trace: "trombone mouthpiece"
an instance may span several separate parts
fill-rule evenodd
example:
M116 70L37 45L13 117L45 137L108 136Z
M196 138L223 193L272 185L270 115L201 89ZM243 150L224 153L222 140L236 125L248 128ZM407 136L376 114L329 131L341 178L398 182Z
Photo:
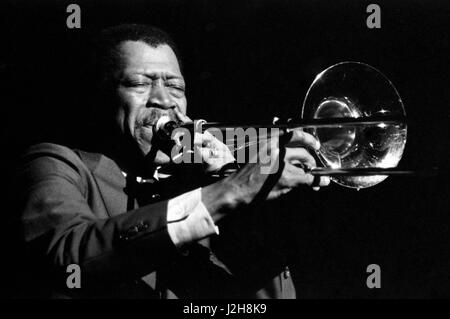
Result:
M172 132L177 128L181 126L176 122L170 119L169 116L162 116L157 122L155 126L155 131L157 136L162 140L170 140L171 138Z

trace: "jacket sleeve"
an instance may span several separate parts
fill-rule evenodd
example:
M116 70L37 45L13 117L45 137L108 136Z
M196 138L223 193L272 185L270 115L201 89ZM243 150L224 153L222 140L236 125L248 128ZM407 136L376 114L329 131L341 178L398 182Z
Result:
M81 163L73 152L62 147L42 156L29 157L20 171L18 180L22 206L21 222L24 240L31 246L35 255L42 257L51 268L55 278L65 285L66 267L70 264L78 264L81 269L83 284L106 281L122 281L128 279L136 279L170 262L177 256L178 252L168 233L166 216L167 208L167 200L129 211L125 214L103 219L98 218L89 207L87 198L88 188Z

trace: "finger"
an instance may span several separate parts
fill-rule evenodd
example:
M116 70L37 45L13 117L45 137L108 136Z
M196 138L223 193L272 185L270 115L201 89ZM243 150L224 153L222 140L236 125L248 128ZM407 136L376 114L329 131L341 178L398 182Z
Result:
M286 164L283 171L282 176L280 179L279 184L280 187L285 188L283 187L292 188L297 187L301 185L310 185L311 181L309 176L308 175L310 174L306 174L304 170L300 168L289 163L286 163Z
M320 187L324 187L329 185L330 183L330 178L326 176L313 175L313 179L311 185L312 189L316 191L320 190ZM313 174L309 174L307 175L311 175Z
M268 198L269 199L275 199L290 192L293 189L291 188L283 188L281 189L273 190L269 193Z
M221 132L213 131L211 132L207 130L203 132L204 138L205 141L213 143L219 147L228 148L228 146L224 143L222 134Z
M308 168L312 168L316 167L316 162L314 158L306 149L302 148L286 148L285 160L292 163L293 162L298 161L303 164L307 166Z
M318 188L327 186L331 183L329 177L325 176L321 176L317 175L315 176L309 173L307 173L302 169L291 164L287 163L285 168L283 185L285 185L288 187L295 187L300 185L305 184L314 188L318 187Z
M199 146L206 147L214 147L219 148L220 143L214 136L207 132L201 133L195 132L194 137L194 144Z
M323 188L323 186L327 186L330 185L331 180L330 179L328 176L322 176L321 178L321 182L320 184Z
M224 162L226 158L223 153L217 150L209 148L205 148L196 146L196 150L200 155L202 159L205 163L211 164L213 162L218 163L223 161L223 165L227 163L225 162Z
M300 146L307 147L311 148L315 150L319 150L320 148L320 144L318 140L312 135L303 131L300 129L294 129L292 132L292 136L290 140L286 146L289 147L296 147Z
M207 131L206 130L203 134L203 146L213 148L222 153L224 158L228 158L230 160L234 160L234 158L228 146L225 144L218 138L214 135Z
M194 135L194 144L200 146L206 147L211 146L215 139L211 134L195 132Z
M317 188L318 188L320 184L321 179L319 175L313 175L313 180L311 186L314 188L312 189Z
M210 132L206 131L202 133L203 139L204 141L209 142L213 142L218 140L210 133Z
M202 160L207 161L211 156L211 152L210 150L206 148L196 147L197 151L200 153Z
M196 149L198 149L201 153L202 155L206 153L208 158L221 158L229 160L228 159L230 154L228 150L219 148L209 145L205 146L195 145Z

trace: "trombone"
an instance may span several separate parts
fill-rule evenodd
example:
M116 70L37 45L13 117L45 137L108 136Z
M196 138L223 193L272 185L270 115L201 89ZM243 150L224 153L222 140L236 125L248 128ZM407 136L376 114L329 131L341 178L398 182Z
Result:
M416 171L396 169L402 157L406 142L407 133L406 114L402 100L396 89L389 79L378 70L368 64L357 62L342 62L331 66L318 74L309 88L305 97L299 119L282 123L278 120L268 124L243 124L202 121L201 130L206 131L213 129L224 130L255 128L278 129L281 133L300 128L309 133L319 140L321 147L316 153L322 166L307 171L314 175L330 176L331 180L342 186L359 189L373 186L383 181L390 175L416 175ZM171 138L174 130L178 128L186 129L191 131L195 130L195 122L182 124L163 119L156 124L156 134L163 139ZM234 145L236 141L231 141Z

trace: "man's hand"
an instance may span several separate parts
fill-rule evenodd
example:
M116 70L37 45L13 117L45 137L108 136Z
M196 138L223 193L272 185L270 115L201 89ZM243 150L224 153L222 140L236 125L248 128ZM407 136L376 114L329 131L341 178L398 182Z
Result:
M219 171L223 166L231 162L235 162L235 159L227 146L216 138L211 134L211 133L207 132L201 133L195 133L194 138L194 148L195 156L200 157L204 166L205 172L210 173ZM179 121L183 123L192 123L192 120L186 115L175 109L174 108L174 112Z
M290 191L292 189L301 185L305 185L312 186L314 190L319 190L321 187L329 185L330 181L329 177L315 177L311 174L306 172L305 169L309 170L316 167L316 162L313 156L309 153L307 149L318 150L320 149L320 143L310 134L298 129L292 132L292 137L286 145L284 159L285 166L280 178L272 191L269 195L269 198L275 198Z
M218 171L226 164L236 161L231 152L227 146L212 135L207 131L203 133L195 133L194 140L194 152L201 156L202 161L205 165L205 171L209 173Z
M258 197L264 200L270 200L275 199L295 188L300 186L323 187L329 185L330 181L328 177L316 177L304 170L316 167L315 158L306 149L319 149L319 142L311 135L300 130L294 130L290 139L281 150L279 145L280 141L278 137L273 137L264 142L260 143L257 162L247 164L240 170L221 181L203 188L202 195L202 200L216 221L229 212L242 205L249 204Z

